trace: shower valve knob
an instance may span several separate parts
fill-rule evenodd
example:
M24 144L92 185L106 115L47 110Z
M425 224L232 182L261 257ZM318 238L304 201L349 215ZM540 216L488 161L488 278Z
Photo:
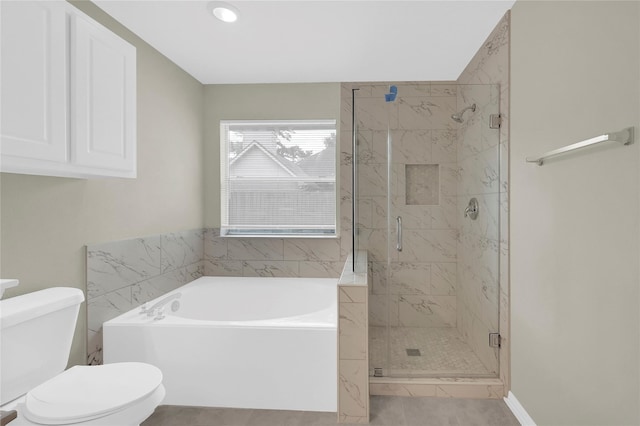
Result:
M479 205L478 201L474 196L469 202L467 207L465 208L464 213L464 217L468 217L473 220L477 218L479 210Z

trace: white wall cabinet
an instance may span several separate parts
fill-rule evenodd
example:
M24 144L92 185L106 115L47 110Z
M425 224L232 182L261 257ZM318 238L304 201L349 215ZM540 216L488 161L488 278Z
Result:
M1 98L0 149L2 157L0 167L3 172L72 177L136 177L136 52L133 46L64 1L1 2Z

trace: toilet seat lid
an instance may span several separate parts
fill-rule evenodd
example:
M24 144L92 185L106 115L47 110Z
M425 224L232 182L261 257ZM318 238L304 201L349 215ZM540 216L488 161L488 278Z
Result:
M162 373L158 368L149 364L132 362L94 366L75 366L31 390L26 397L24 414L30 421L48 424L59 424L79 422L101 417L113 412L118 411L143 399L156 390L162 381Z

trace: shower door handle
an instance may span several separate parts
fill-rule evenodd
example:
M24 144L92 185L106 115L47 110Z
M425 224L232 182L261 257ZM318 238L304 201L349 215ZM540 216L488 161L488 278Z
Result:
M397 228L397 244L396 248L398 252L401 252L403 248L402 243L402 220L401 216L397 216L396 218Z

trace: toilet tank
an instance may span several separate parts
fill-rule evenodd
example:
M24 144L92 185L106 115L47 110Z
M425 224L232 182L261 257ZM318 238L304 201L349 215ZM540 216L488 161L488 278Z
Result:
M80 305L85 300L81 290L75 288L55 287L0 301L0 406L25 394L31 389L64 371L67 365Z

